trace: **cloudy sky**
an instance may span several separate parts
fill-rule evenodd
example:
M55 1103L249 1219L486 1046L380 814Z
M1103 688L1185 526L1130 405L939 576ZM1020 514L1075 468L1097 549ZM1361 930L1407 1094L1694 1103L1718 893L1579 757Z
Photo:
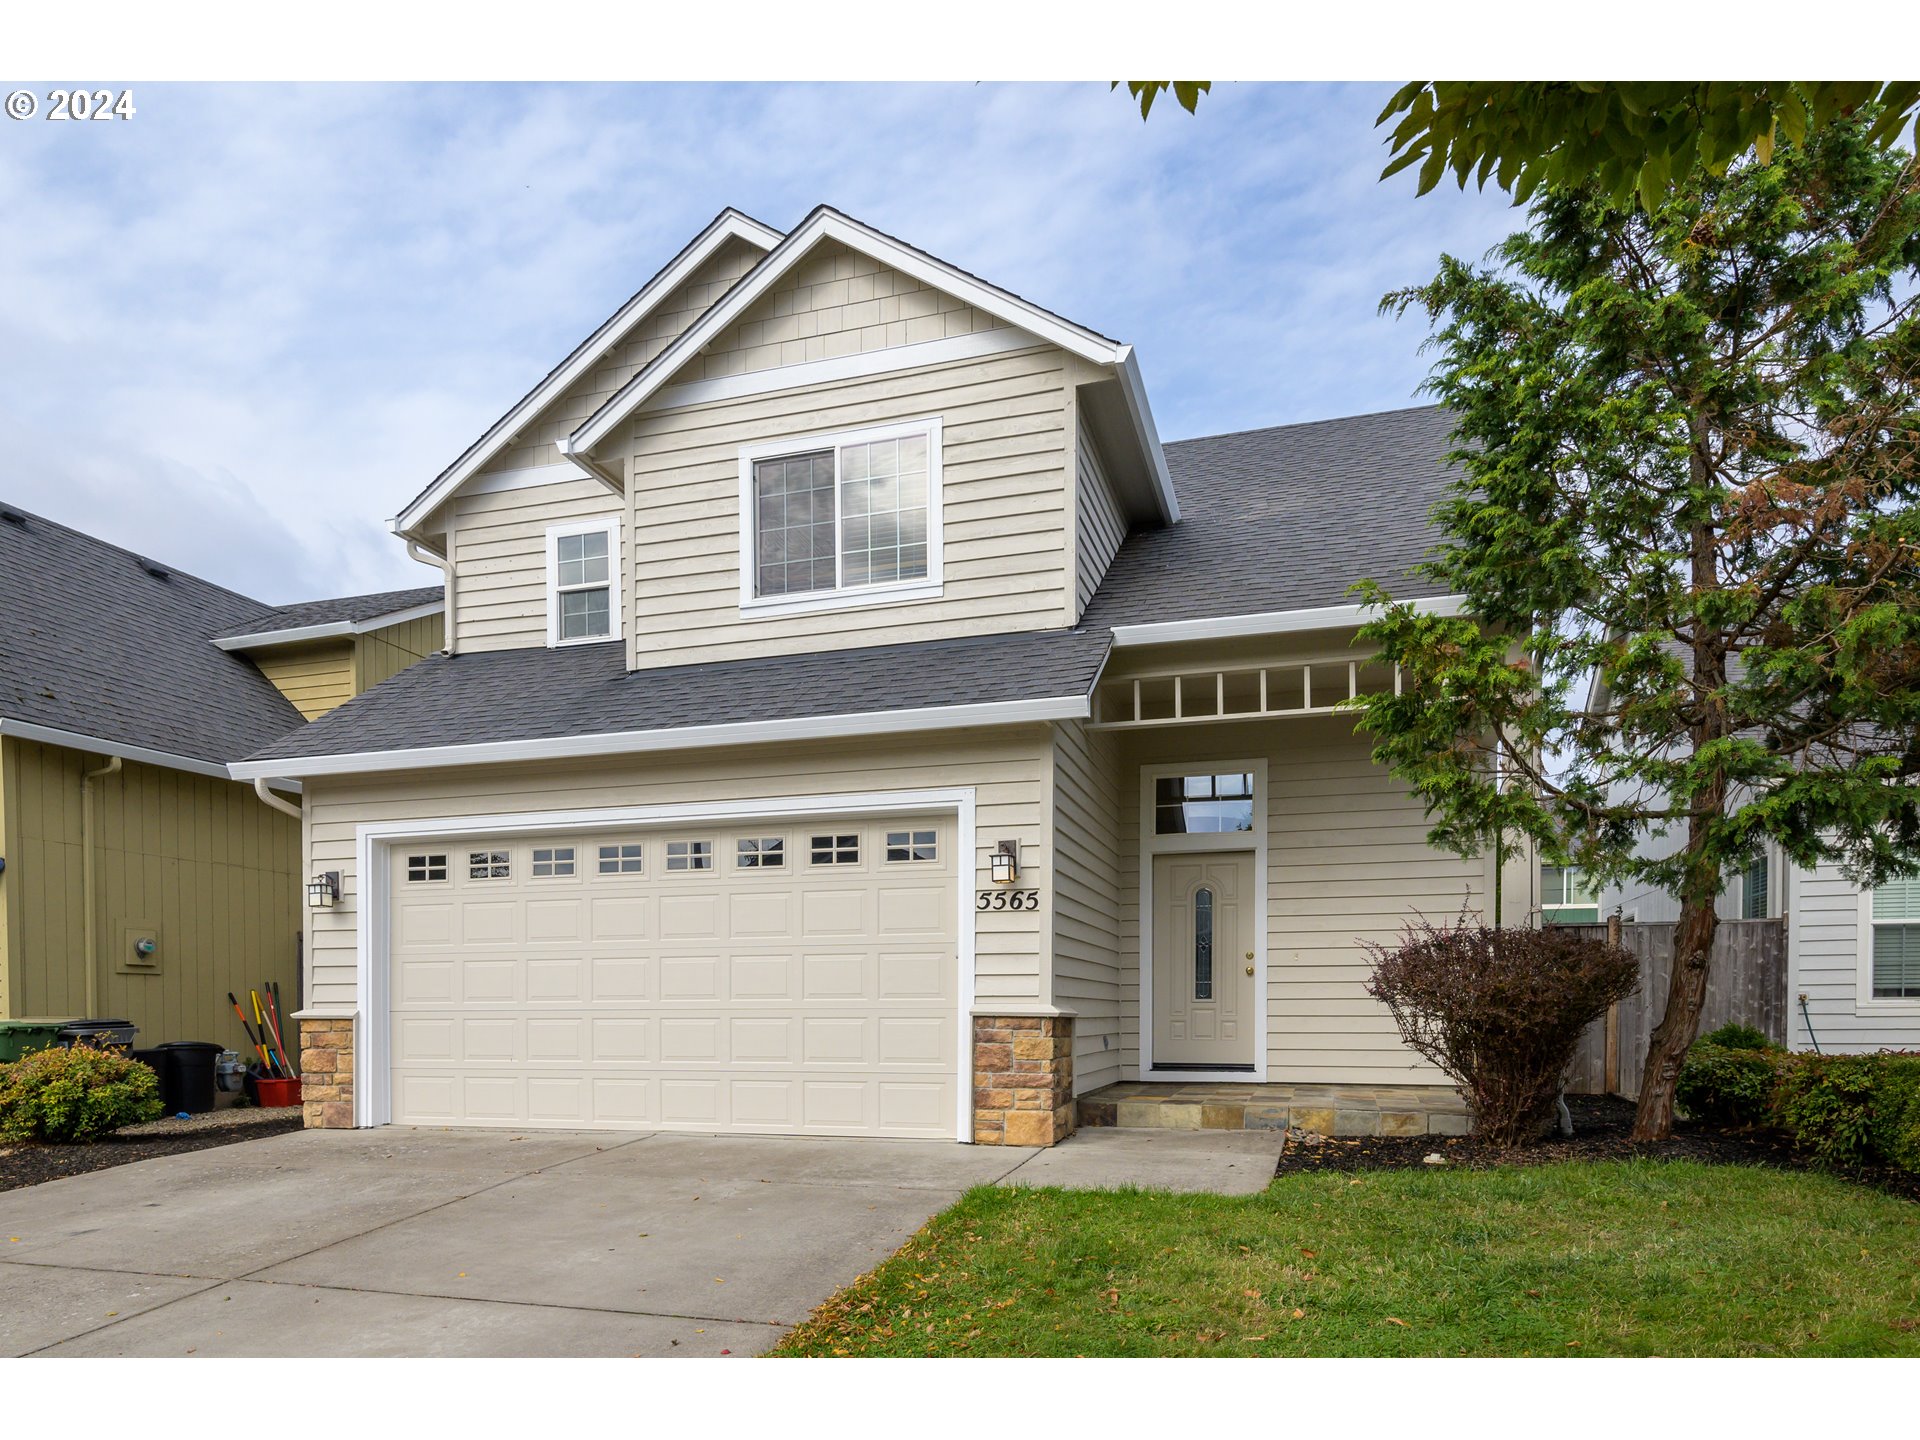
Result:
M1145 126L1123 97L1082 85L767 86L137 86L131 121L0 124L0 497L272 602L434 581L385 531L387 518L726 204L784 229L824 201L1137 348L1164 439L1417 404L1423 324L1375 316L1383 291L1428 277L1441 250L1478 256L1516 221L1503 197L1441 192L1416 200L1411 180L1375 181L1384 154L1372 122L1390 87L1236 84L1217 88L1193 118L1169 106Z

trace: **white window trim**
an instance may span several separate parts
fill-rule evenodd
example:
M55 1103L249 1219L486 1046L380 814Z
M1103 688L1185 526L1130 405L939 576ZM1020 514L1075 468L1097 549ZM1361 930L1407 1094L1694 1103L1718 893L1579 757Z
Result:
M936 599L943 594L942 420L938 416L743 445L739 452L739 605L742 615L792 615ZM843 446L924 434L928 443L928 493L927 574L924 578L806 592L795 595L760 597L755 592L756 511L753 489L753 469L756 461L829 448L835 451L835 566L840 565L842 512L839 493L838 449Z
M1600 923L1604 919L1601 903L1601 890L1585 867L1570 865L1550 865L1541 861L1536 879L1542 898L1539 908L1542 919L1556 923L1579 924ZM1554 904L1544 901L1544 871L1549 868L1581 871L1592 900L1563 900ZM1595 916L1593 920L1560 922L1555 918L1561 911L1593 909Z
M546 644L550 649L622 640L624 569L621 548L621 518L615 515L547 527L546 534ZM608 543L609 632L605 635L564 639L559 636L560 617L558 565L558 543L560 538L604 532Z
M1859 890L1857 917L1858 957L1856 1010L1881 1015L1920 1015L1920 998L1896 997L1876 997L1873 992L1873 941L1875 922L1872 912L1873 889L1862 885ZM1920 921L1889 921L1888 924L1920 924Z
M1139 878L1138 882L1139 1072L1140 1080L1185 1083L1218 1080L1264 1084L1268 1075L1268 1012L1273 978L1268 966L1268 933L1270 925L1268 870L1269 821L1266 760L1262 759L1205 759L1141 766L1139 778ZM1155 1070L1153 1062L1153 884L1154 858L1162 853L1241 852L1253 851L1255 924L1254 940L1256 972L1253 1070ZM1251 832L1198 832L1164 836L1156 832L1154 793L1157 778L1202 773L1252 773L1254 826Z
M976 999L976 915L970 862L977 874L976 792L973 787L859 792L689 804L664 804L566 811L534 811L416 820L364 822L355 827L355 874L348 878L348 896L354 911L357 967L354 1007L346 1012L355 1020L354 1079L355 1124L364 1128L392 1123L391 1027L392 849L444 838L453 843L486 836L533 836L565 831L576 835L698 823L791 819L816 823L827 818L941 811L955 815L959 882L956 886L958 953L955 1139L965 1144L973 1141L972 1015ZM1262 830L1262 885L1264 910L1264 834Z

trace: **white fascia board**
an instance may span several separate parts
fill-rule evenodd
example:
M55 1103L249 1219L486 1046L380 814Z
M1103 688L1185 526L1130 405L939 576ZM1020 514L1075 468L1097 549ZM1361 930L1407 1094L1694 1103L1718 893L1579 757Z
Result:
M785 238L738 284L561 443L562 453L579 461L666 384L667 380L747 309L820 240L835 240L1094 364L1110 366L1121 364L1126 348L1065 321L823 206Z
M1206 641L1358 627L1381 614L1381 607L1370 604L1353 604L1275 612L1114 626L1112 631L1116 648L1194 641ZM1466 614L1467 606L1463 596L1452 595L1413 600L1410 604L1419 613L1443 616Z
M1180 517L1179 506L1162 446L1149 404L1136 353L1131 346L1124 346L1116 369L1125 402L1139 443L1154 478L1158 504L1164 523L1170 525L1177 523Z
M250 650L323 639L353 636L444 613L444 601L434 601L358 621L337 621L282 630L265 631L217 639L212 642L218 648L228 651Z
M1092 711L1088 695L1011 701L646 730L242 762L229 767L234 778L337 775L665 752L699 748L899 734L973 727L1089 718Z
M189 757L12 719L0 719L0 733L17 738L140 763L223 779L232 779L228 766L218 762Z
M615 344L727 241L739 237L770 251L780 243L780 233L729 208L619 311L599 328L573 359L562 366L490 429L493 438L479 447L388 523L395 534L406 534L503 449L510 437L598 363L608 347ZM589 467L603 480L609 479L598 467Z

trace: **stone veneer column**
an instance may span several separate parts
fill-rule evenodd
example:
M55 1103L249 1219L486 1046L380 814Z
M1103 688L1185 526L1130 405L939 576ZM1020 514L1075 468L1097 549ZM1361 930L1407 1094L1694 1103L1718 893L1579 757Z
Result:
M329 1017L299 1020L301 1043L300 1061L304 1122L307 1128L354 1128L353 1098L354 1019Z
M1073 1019L1066 1017L977 1015L973 1021L974 1135L975 1143L1049 1147L1070 1135L1075 1127L1072 1062Z

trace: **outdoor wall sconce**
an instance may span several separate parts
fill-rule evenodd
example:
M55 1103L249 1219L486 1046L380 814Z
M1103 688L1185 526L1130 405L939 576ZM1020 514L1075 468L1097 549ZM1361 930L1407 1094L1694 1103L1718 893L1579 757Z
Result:
M340 872L328 871L316 876L308 883L307 890L310 906L314 908L333 908L340 900Z
M1017 840L1002 839L998 841L991 855L991 875L994 884L1009 885L1017 882L1019 874L1018 855L1019 844Z

